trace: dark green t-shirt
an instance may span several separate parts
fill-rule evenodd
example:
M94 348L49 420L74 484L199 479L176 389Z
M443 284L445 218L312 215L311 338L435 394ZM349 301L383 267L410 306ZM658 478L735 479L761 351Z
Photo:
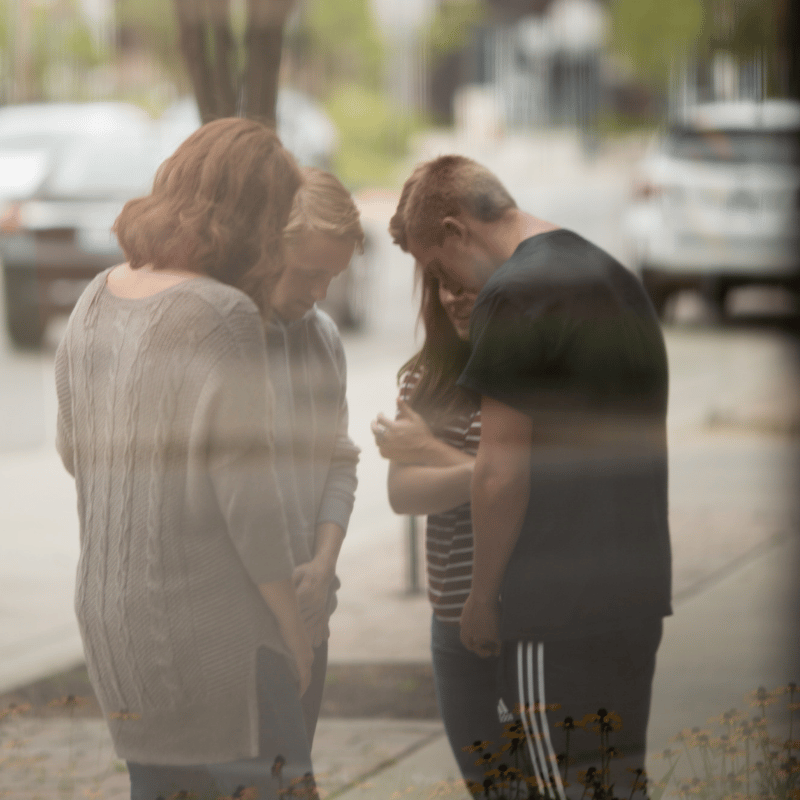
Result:
M637 278L605 252L571 231L560 229L523 240L510 259L494 273L477 298L471 322L472 355L458 382L466 389L490 397L530 416L533 421L530 498L521 533L507 568L502 589L502 638L568 638L616 629L670 614L671 560L667 516L666 418L668 379L666 352L656 315Z

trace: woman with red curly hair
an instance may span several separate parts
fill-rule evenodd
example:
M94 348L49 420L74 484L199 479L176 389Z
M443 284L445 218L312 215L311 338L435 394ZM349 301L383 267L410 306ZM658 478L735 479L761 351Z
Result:
M199 128L158 170L151 195L128 202L114 227L128 262L98 274L77 303L55 359L59 403L57 444L63 463L76 480L81 544L74 598L89 674L119 756L128 762L133 800L152 800L179 792L232 794L238 786L256 786L262 799L276 794L279 782L311 772L310 758L299 699L309 682L312 652L297 605L287 529L273 463L272 414L262 313L282 267L282 236L301 177L293 159L270 129L249 120L224 118ZM281 774L272 768L278 755L285 761Z

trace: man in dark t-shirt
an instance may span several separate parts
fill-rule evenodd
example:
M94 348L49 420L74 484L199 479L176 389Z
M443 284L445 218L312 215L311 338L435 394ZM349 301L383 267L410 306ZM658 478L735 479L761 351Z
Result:
M474 556L472 589L461 618L461 642L478 655L500 654L504 687L497 706L502 720L520 719L529 737L529 751L537 782L553 798L582 794L571 761L603 771L600 780L621 796L643 768L650 693L663 616L670 614L670 550L667 517L666 409L668 373L665 346L654 311L637 278L608 254L576 234L521 211L496 177L477 163L459 156L444 156L419 166L407 181L390 228L396 242L451 290L480 290L471 318L471 357L458 383L481 397L482 432L472 485ZM570 731L565 717L579 723L587 714L594 716L586 728ZM600 732L616 750L599 754Z

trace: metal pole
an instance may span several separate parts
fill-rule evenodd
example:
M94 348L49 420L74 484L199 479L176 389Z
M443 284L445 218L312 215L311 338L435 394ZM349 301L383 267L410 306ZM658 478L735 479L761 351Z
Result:
M419 575L418 521L416 516L408 516L406 525L407 537L407 594L419 594L421 590Z

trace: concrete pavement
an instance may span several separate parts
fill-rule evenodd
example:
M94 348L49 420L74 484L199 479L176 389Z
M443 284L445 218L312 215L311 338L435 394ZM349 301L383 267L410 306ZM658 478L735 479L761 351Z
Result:
M672 736L685 727L703 726L709 718L735 706L741 707L745 695L760 685L772 689L798 677L790 669L789 655L796 642L788 638L796 627L795 582L799 555L796 536L776 536L729 567L722 570L677 603L674 616L666 621L654 688L650 732L651 756L648 763L649 774L657 778L664 774L664 763L656 758ZM457 769L439 721L351 720L321 719L313 754L321 792L353 800L408 797L421 800L444 794L469 797L458 779ZM29 800L69 796L123 800L129 791L124 765L113 755L103 720L75 719L40 720L21 717L8 719L0 730L0 797ZM415 605L398 603L390 619L393 623L400 612L416 617Z

